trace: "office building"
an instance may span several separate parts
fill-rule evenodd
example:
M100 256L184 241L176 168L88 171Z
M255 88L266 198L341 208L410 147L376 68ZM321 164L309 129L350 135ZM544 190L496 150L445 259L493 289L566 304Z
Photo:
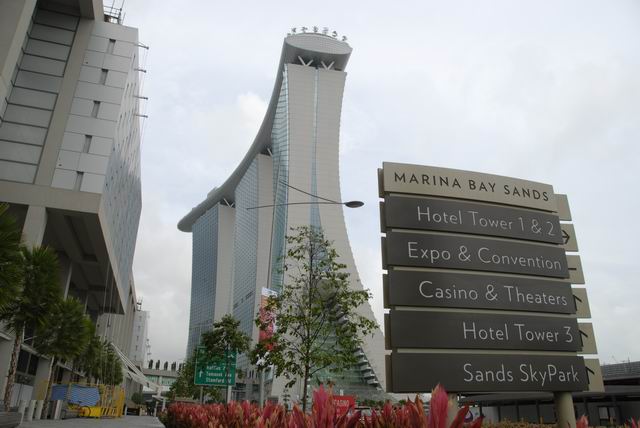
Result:
M139 366L144 368L146 361L150 346L149 344L148 333L149 311L141 310L139 303L138 309L135 313L135 317L134 321L130 347L129 358Z
M86 311L97 324L100 335L113 343L125 354L129 353L136 307L136 297L132 274L132 263L141 208L139 97L139 51L138 30L121 24L119 11L104 12L102 0L12 0L0 2L0 202L8 203L23 230L23 239L27 245L48 245L57 251L61 266L61 286L66 297L75 297L85 304ZM34 389L40 388L48 373L49 360L34 351L31 340L26 340L21 351L13 400L37 398ZM13 339L11 332L0 332L0 390L4 388ZM65 366L62 381L70 377L69 367Z
M341 205L318 204L321 200L308 194L336 201L341 201L339 178L339 132L343 91L347 75L345 71L352 49L344 40L317 30L292 34L285 38L274 87L265 118L252 145L240 164L224 183L210 192L207 197L180 221L178 228L193 235L192 288L189 333L187 355L191 354L199 342L200 335L225 314L230 313L240 321L241 329L257 341L258 333L254 320L264 288L277 291L283 281L279 267L285 248L285 237L292 226L309 225L321 227L350 273L351 286L355 289L363 289L349 244ZM384 386L384 346L381 330L376 330L372 338L367 338L359 356L359 364L336 380L336 389L363 399L381 397ZM258 399L258 379L246 356L239 356L238 365L248 376L238 380L236 398ZM265 395L277 397L283 394L281 380L268 377ZM364 316L375 319L370 306L366 304L359 308ZM295 388L288 393L293 400L300 395L300 390ZM277 203L275 208L247 209Z

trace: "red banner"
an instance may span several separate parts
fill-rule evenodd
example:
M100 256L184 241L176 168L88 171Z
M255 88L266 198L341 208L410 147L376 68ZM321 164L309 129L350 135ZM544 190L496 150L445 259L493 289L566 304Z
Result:
M351 407L355 407L355 396L345 395L334 395L333 398L334 405L336 409L336 414L338 417L343 415L348 412Z
M272 337L275 330L275 320L274 314L267 310L266 311L267 299L271 296L278 294L274 291L266 288L262 288L261 298L259 310L259 316L261 321L268 324L267 329L260 329L259 334L259 343Z

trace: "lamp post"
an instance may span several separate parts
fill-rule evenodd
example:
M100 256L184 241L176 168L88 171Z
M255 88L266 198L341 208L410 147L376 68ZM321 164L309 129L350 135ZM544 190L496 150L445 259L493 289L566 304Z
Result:
M348 208L358 208L363 206L364 202L356 200L348 201L344 202L340 201L336 201L313 194L291 185L283 181L279 181L279 183L287 187L312 197L320 200L305 202L297 202L274 204L264 205L252 207L247 207L246 210L251 210L265 208L272 208L282 206L305 205L343 205ZM263 406L264 396L264 373L265 367L260 370L259 385L259 396L260 406ZM271 241L270 246L271 248L272 243ZM271 238L273 240L273 234Z
M285 203L277 204L272 204L252 207L248 207L245 209L249 210L272 207L284 206L297 205L319 205L323 204L334 205L343 205L349 208L358 208L363 206L364 202L356 200L348 201L345 202L332 200L310 193L298 188L291 185L283 181L280 181L281 184L302 193L315 198L320 199L320 201L298 202Z

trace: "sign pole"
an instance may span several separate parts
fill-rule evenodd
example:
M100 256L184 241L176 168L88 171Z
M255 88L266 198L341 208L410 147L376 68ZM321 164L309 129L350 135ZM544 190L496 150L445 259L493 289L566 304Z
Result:
M203 404L203 386L200 386L200 404Z
M264 369L262 369L261 371L260 369L259 389L259 406L262 407L264 406Z
M458 393L448 393L448 400L449 404L448 408L447 425L451 425L457 415L459 410Z
M557 428L576 428L576 420L572 396L571 392L556 392L554 395L554 401L557 417Z

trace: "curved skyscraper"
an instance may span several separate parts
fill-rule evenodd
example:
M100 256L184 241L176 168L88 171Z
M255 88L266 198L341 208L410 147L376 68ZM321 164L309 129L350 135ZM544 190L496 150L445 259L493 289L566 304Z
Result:
M346 76L345 69L352 50L348 44L328 35L313 32L289 35L285 38L273 92L264 120L254 141L245 157L224 184L212 190L204 201L191 210L178 224L180 230L193 233L192 290L187 354L191 355L202 333L225 314L231 313L241 321L241 328L257 341L258 331L253 322L265 289L277 290L282 284L278 266L285 249L285 236L291 227L302 225L319 226L333 243L349 273L352 287L357 290L362 288L349 243L341 205L313 204L319 201L310 194L337 201L341 200L339 180L339 134L342 99ZM381 397L384 386L384 343L381 331L377 329L372 338L366 338L364 347L359 353L359 364L336 380L336 389L363 398ZM246 357L239 357L238 364L248 376L238 381L238 399L253 399L258 397L258 379ZM267 377L266 395L281 396L283 382ZM375 319L370 306L366 304L359 308L364 316ZM264 205L279 205L274 208L246 209ZM299 392L294 387L289 393L294 400Z

